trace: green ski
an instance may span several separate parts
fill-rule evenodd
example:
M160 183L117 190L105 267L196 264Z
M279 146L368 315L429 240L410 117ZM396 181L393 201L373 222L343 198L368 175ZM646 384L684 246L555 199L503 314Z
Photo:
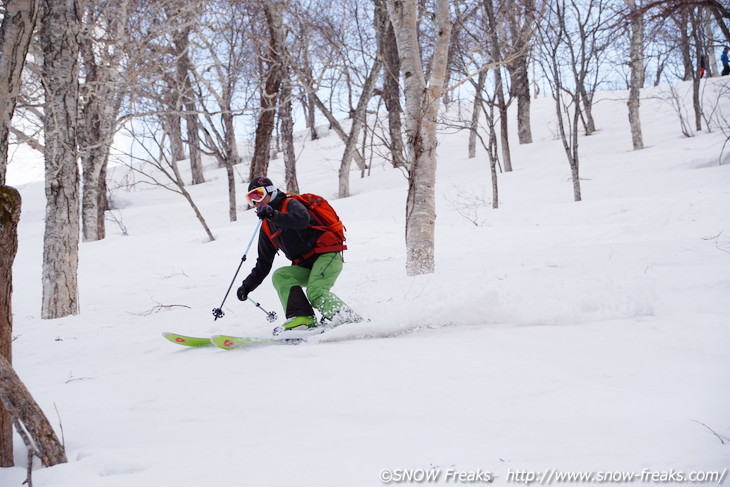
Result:
M306 342L308 337L321 334L342 324L335 325L327 325L301 331L297 330L288 331L271 337L247 337L224 335L217 335L210 337L194 337L173 333L166 332L161 335L169 341L176 344L189 347L202 347L214 345L222 349L227 350L238 348L252 348L273 345L295 345Z
M236 348L248 348L271 345L278 344L295 345L304 342L304 339L300 338L263 338L241 337L222 335L217 335L209 338L209 342L223 349L228 350Z
M162 334L163 337L173 343L180 345L191 347L201 347L208 346L212 345L210 338L194 337L182 335L174 333L166 332Z

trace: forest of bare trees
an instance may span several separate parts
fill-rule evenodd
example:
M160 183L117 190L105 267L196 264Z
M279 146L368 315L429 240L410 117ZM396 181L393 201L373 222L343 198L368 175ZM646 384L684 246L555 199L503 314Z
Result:
M284 158L286 190L298 191L296 137L317 138L325 126L343 142L337 194L349 197L349 177L365 177L373 159L391 164L409 181L404 203L408 275L434 272L436 164L449 162L439 159L437 137L440 126L469 132L468 157L482 156L491 168L492 207L498 208L498 174L521 165L511 154L510 145L532 143L530 103L535 96L553 97L558 131L573 178L573 198L580 202L580 139L601 129L592 111L595 92L605 89L627 90L626 134L637 151L643 148L639 96L641 88L679 80L692 81L694 93L692 129L703 130L709 122L702 112L698 60L703 53L710 59L707 76L719 76L715 54L730 43L730 8L719 0L341 0L190 0L5 0L0 11L0 185L4 185L9 164L22 165L24 160L10 160L10 148L21 143L44 157L47 205L42 278L42 317L49 319L80 313L77 278L79 244L105 238L106 213L114 206L106 174L111 161L128 167L130 184L161 186L184 197L211 241L214 236L186 187L206 182L205 159L226 170L229 220L237 219L237 190L250 176L266 174L272 158ZM517 140L509 140L509 116L516 117ZM450 109L456 104L469 107L468 114Z
M694 94L693 119L686 122L686 133L703 128L698 60L701 53L710 58L708 76L718 76L715 52L729 42L729 9L716 0L549 0L415 1L347 0L343 2L264 0L215 0L140 2L136 0L6 1L3 6L0 159L0 183L4 183L11 145L23 144L43 154L46 162L47 223L43 271L43 317L52 318L79 313L76 278L78 244L105 237L105 214L111 207L106 175L111 156L129 168L133 184L160 185L185 197L211 241L213 235L186 186L205 182L203 158L208 156L227 172L228 218L237 220L236 184L254 174L267 174L270 158L284 157L287 190L298 191L294 127L300 124L312 140L318 138L318 126L327 125L344 143L337 191L341 197L349 197L349 178L354 174L365 175L373 159L388 161L410 181L405 203L409 274L427 273L435 269L432 254L437 146L434 136L440 124L470 132L468 157L476 157L477 140L485 150L492 172L493 207L498 207L498 173L512 170L511 144L531 143L530 101L535 95L554 98L557 127L573 177L574 200L581 201L579 136L589 136L601 126L592 113L593 95L600 89L627 89L627 133L637 150L642 148L639 93L642 87L672 80L692 80ZM470 115L454 117L448 109L456 102L471 106ZM517 141L509 140L509 113L517 117Z

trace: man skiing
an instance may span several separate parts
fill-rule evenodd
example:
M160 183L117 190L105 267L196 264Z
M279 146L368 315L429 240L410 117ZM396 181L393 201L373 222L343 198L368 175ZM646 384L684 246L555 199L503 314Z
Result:
M723 69L721 75L723 76L727 76L730 72L730 62L728 54L728 52L730 48L726 47L725 47L722 54L721 55L721 62L723 66Z
M272 280L286 314L287 321L280 327L274 329L275 334L296 329L304 330L322 325L337 325L345 323L363 321L361 317L353 311L338 297L330 291L343 267L342 251L344 244L339 247L323 243L327 238L327 232L312 226L316 223L311 213L301 202L275 187L270 179L265 177L256 177L251 180L248 188L247 199L256 209L256 214L263 222L264 231L260 233L258 243L258 255L256 264L237 291L238 300L245 301L250 293L260 285L271 270L277 250L281 250L293 265L279 268L273 273ZM322 314L322 323L317 322L313 306Z
M706 56L704 53L700 53L699 58L699 77L700 79L704 77L705 77L707 60Z

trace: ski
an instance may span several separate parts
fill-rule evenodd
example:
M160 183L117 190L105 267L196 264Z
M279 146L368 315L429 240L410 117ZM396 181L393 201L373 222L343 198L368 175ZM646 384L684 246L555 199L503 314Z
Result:
M161 334L165 339L175 344L193 348L197 348L215 345L222 349L229 350L235 348L264 346L268 345L281 344L291 345L301 343L305 340L300 337L283 336L279 337L264 338L258 337L243 337L224 335L217 335L209 337L195 337L168 332L165 332Z
M175 333L165 332L161 335L169 341L176 344L189 347L201 347L213 345L212 344L209 337L195 337L177 334Z
M323 334L327 331L342 325L341 323L336 325L328 325L302 330L293 330L282 332L271 337L246 337L227 335L216 335L209 337L195 337L168 332L162 333L163 337L172 343L189 347L204 347L214 345L222 349L227 350L239 348L251 348L272 345L296 345L306 342L307 338Z
M275 345L279 344L284 345L296 345L305 341L303 338L279 337L266 338L242 337L223 335L216 335L209 339L210 343L222 349L227 350L238 348L250 348L271 345Z

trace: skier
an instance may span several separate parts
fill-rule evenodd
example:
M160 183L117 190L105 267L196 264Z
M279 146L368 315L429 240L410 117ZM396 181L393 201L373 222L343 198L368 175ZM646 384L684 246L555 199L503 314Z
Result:
M723 69L721 75L724 76L730 74L730 63L728 51L730 50L730 48L726 47L725 47L721 56L721 62L723 66Z
M699 77L700 79L704 77L706 72L706 56L704 53L700 53L699 58Z
M332 247L321 247L327 233L311 227L314 220L308 209L301 203L275 187L270 179L265 177L256 177L249 182L247 200L256 207L256 215L267 222L272 236L263 231L259 234L257 263L237 291L238 300L245 301L250 293L260 285L271 270L276 253L280 248L293 265L279 268L273 273L272 280L286 314L287 322L273 330L275 334L288 330L314 328L321 325L336 325L364 320L330 290L333 286L343 267L342 251L328 251ZM317 322L313 306L320 312L323 321Z

